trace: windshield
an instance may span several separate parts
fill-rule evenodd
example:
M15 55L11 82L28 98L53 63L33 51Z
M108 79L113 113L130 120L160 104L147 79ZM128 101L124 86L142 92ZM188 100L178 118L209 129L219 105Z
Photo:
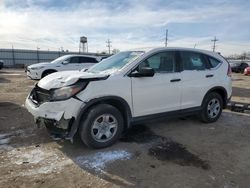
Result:
M59 63L65 60L70 56L66 55L64 56L62 56L52 61L51 63Z
M89 69L88 68L87 72L95 73L102 72L114 72L119 70L125 66L125 65L134 60L143 54L145 52L139 51L127 51L125 52L121 52L110 57L101 61L101 62L93 66Z

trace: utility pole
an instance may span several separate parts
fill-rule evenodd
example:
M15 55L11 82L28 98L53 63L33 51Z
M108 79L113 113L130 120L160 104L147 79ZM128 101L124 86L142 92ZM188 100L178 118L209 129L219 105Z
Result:
M13 64L13 68L15 65L15 53L13 43L12 46L12 56Z
M168 43L168 29L166 29L166 34L165 43L165 47L167 47Z
M194 45L194 48L196 48L197 44L196 42Z
M111 43L112 43L109 38L106 42L107 44L109 55L111 51Z
M38 64L40 62L39 53L40 48L37 46L37 58Z
M216 46L217 45L215 45L217 41L219 41L216 37L216 35L213 40L210 40L213 42L213 46L212 47L214 53Z

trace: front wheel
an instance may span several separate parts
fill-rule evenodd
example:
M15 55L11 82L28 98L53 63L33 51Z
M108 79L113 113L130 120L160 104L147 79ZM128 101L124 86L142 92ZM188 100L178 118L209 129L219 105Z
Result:
M119 110L112 106L113 105L104 104L100 104L91 108L82 119L80 126L80 136L82 140L88 147L95 148L102 148L110 146L114 144L120 137L122 133L124 127L124 123L123 118Z
M222 112L222 108L223 104L221 96L218 93L212 92L213 93L209 93L205 98L203 102L202 109L200 116L201 121L206 123L210 123L214 122L218 120Z

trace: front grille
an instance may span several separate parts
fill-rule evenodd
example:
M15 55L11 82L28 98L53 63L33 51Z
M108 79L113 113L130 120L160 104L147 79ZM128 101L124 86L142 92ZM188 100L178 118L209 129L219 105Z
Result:
M39 105L45 102L49 102L51 99L50 91L43 89L37 86L35 86L35 87L32 91L30 95L30 99L36 104Z

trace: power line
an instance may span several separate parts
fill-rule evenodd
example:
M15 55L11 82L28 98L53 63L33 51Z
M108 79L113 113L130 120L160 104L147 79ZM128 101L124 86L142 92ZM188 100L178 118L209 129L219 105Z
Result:
M214 53L216 46L217 45L215 45L217 41L219 41L216 37L216 35L213 40L210 40L213 42L213 46L212 47Z
M168 43L168 29L166 29L166 33L165 42L165 47L167 47Z
M111 52L111 43L112 43L109 38L106 42L107 44L109 55Z

